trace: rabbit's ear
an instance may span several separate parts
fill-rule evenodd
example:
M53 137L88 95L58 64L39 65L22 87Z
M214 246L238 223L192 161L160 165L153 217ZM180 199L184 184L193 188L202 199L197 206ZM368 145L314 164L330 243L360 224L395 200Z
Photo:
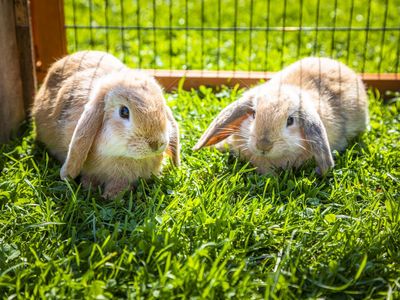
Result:
M194 152L195 151L207 146L213 145L225 139L238 130L242 122L247 118L254 112L253 103L253 99L250 95L245 95L240 99L232 103L222 110L219 114L213 121L205 132L193 148Z
M104 115L104 99L106 92L104 89L100 89L94 93L89 101L85 106L76 126L71 140L69 146L67 157L61 169L60 174L61 178L64 179L68 177L74 178L78 176L87 157L96 135L102 124Z
M320 175L324 175L328 170L334 166L333 158L331 152L326 130L317 112L305 112L301 113L300 119L302 123L303 130L305 139L308 142L308 146L314 157L318 167L316 172Z
M169 107L167 107L167 117L171 127L170 129L169 142L167 149L167 154L171 157L172 161L175 166L179 166L180 164L180 151L179 132L179 128L177 123L175 120Z

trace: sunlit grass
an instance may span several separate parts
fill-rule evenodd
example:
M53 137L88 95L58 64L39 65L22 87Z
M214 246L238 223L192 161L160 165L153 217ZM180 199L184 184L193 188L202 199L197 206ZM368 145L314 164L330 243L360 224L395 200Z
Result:
M167 168L162 176L150 182L140 182L135 192L127 193L115 201L102 201L99 191L84 191L77 182L67 183L59 179L60 164L48 155L45 149L35 144L31 124L26 124L22 138L1 147L0 170L0 294L4 298L63 298L70 299L95 298L235 298L239 299L278 298L284 299L317 298L346 298L395 299L400 297L400 206L399 202L400 158L398 149L400 137L399 119L400 103L383 104L380 100L370 95L371 130L362 135L343 153L337 154L335 168L325 180L317 177L312 163L297 171L282 172L277 176L260 176L248 165L224 154L208 149L193 153L191 149L199 135L220 109L237 97L238 91L223 89L214 92L210 89L201 88L197 91L182 91L166 96L182 131L182 165L180 169Z
M222 88L215 90L202 87L198 90L181 91L166 96L181 129L182 165L178 170L167 165L161 177L148 182L140 181L135 192L128 192L112 202L103 200L98 190L84 191L77 181L62 181L59 177L60 164L35 142L32 124L28 121L22 128L23 135L0 148L0 296L5 299L23 298L106 299L127 298L262 299L400 299L400 117L400 101L383 104L379 96L370 93L371 130L361 135L342 153L336 153L336 166L325 180L317 177L312 161L299 170L281 172L276 176L259 176L250 165L211 149L194 152L190 149L217 113L243 91ZM267 37L264 31L239 31L235 40L233 31L220 32L220 45L217 31L154 30L109 30L95 30L79 29L76 41L73 28L67 28L69 52L90 48L110 51L133 67L151 68L232 69L247 70L275 71L300 57L316 54L338 58L356 70L393 72L397 70L399 31L369 31L367 44L365 31L316 31L286 32L283 42L281 31L270 31ZM170 26L169 9L173 8L171 26L183 28L187 25L201 27L201 3L204 3L204 27L218 27L218 1L188 1L189 23L186 23L184 1L138 1L124 1L124 19L122 23L120 1L92 0L65 0L66 25L73 25L73 3L77 25L90 25L88 6L92 3L92 25L114 25L136 26L139 5L140 25L152 27L154 17L157 27ZM363 27L367 25L368 3L371 3L370 27L382 27L388 2L387 27L398 27L399 4L395 1L354 1L353 20L349 23L351 1L338 1L337 15L333 14L335 1L321 2L319 26ZM286 1L286 26L299 26L300 0L280 1L253 1L253 26L282 27ZM303 0L303 26L316 26L316 0ZM237 26L250 27L250 1L238 1ZM222 1L221 27L234 26L234 1ZM110 10L106 16L104 8L107 2Z

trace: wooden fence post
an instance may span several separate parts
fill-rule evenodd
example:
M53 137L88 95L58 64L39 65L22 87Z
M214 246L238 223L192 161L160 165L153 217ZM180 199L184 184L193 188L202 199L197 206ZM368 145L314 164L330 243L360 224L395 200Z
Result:
M6 142L10 137L18 128L20 123L25 117L23 89L20 65L15 23L14 1L6 0L0 0L0 143Z
M41 82L45 76L50 65L56 60L61 58L67 54L67 52L64 13L64 0L31 0L31 9L33 34L35 53L36 67L38 82Z
M16 27L16 36L19 54L21 78L22 80L23 92L25 111L29 113L33 101L37 86L36 83L36 75L34 63L33 43L30 10L30 0L14 0L15 17Z

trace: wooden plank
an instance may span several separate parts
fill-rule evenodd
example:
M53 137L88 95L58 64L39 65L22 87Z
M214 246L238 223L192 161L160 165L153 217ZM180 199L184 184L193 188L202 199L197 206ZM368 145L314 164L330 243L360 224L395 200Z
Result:
M25 111L28 112L33 102L34 96L36 89L36 74L34 65L33 44L30 15L29 4L29 0L14 0L16 31L16 38L19 52L20 70L23 88L23 92Z
M18 129L20 122L22 122L25 116L24 106L23 91L21 79L18 48L17 44L15 26L14 2L9 0L0 0L0 51L1 55L0 64L0 143L6 142Z
M367 87L367 88L372 87L372 88L376 88L384 98L387 98L386 92L389 91L400 91L400 74L389 74L385 73L379 74L366 74L368 73L360 75L362 78Z
M197 89L200 85L211 86L217 86L224 85L232 87L238 84L241 87L250 87L262 81L268 81L274 73L260 72L230 71L216 71L194 70L159 70L147 69L145 71L154 76L164 88L167 91L171 91L177 88L179 83L182 78L186 78L182 86L184 90Z
M46 74L48 68L55 60L59 59L67 54L64 13L64 0L31 0L31 11L35 52L36 69L38 82L41 82Z
M180 80L184 77L183 89L187 90L192 88L197 89L200 85L211 86L215 86L224 85L232 87L238 84L241 87L251 87L263 81L268 81L275 74L271 72L222 71L182 70L159 70L147 69L145 71L154 76L160 83L166 91L171 91L177 88ZM367 87L372 87L378 89L383 96L386 91L400 91L400 74L362 74L361 76Z

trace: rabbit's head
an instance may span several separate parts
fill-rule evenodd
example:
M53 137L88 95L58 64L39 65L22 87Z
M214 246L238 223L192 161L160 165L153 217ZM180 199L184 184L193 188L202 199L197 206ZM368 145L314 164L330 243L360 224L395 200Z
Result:
M255 97L255 111L251 119L240 128L240 134L249 137L247 145L252 154L258 156L264 156L268 158L272 158L282 157L282 155L291 156L296 155L304 149L305 145L302 136L300 117L300 95L291 89L286 89L283 85L281 90L273 90L268 93L261 93Z
M104 123L102 127L98 148L104 156L118 156L129 157L135 159L141 159L163 153L167 148L169 141L169 124L167 114L165 101L161 90L157 84L149 78L129 78L126 77L118 79L117 87L111 87L105 94ZM104 85L100 85L100 89L105 88Z
M281 166L285 161L290 165L310 153L316 158L320 173L325 173L329 167L333 166L333 162L325 128L312 101L308 99L309 95L298 88L290 85L263 85L244 94L242 98L226 107L215 119L195 146L194 150L220 142L231 135L234 143L240 152L251 158L265 158L271 162L278 161Z
M140 72L127 69L122 71L110 74L101 78L96 81L90 94L90 98L79 120L70 143L67 158L61 171L61 177L69 176L74 177L78 175L90 150L95 151L101 156L110 157L122 157L140 160L156 156L161 156L165 152L171 155L175 164L179 165L179 141L177 125L170 110L167 106L161 89L154 79Z

